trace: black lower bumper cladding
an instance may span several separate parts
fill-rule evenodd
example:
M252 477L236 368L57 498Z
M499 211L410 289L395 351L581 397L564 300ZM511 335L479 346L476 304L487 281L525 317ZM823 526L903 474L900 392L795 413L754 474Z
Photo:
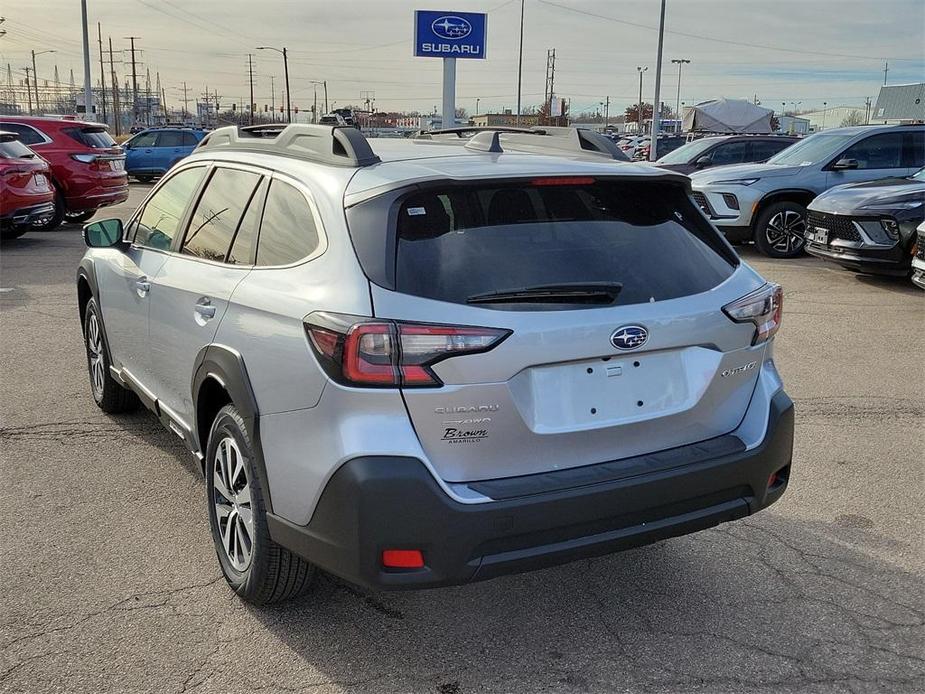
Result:
M268 518L271 538L324 569L356 584L376 589L409 589L459 584L618 551L701 530L754 513L779 500L787 486L793 439L793 403L782 390L771 401L767 433L762 444L748 451L737 437L729 436L655 454L580 468L469 485L498 500L479 504L458 503L447 495L420 460L403 457L365 457L348 461L336 471L323 492L310 523L301 527L271 514ZM383 549L418 549L424 554L425 568L389 570L379 564Z

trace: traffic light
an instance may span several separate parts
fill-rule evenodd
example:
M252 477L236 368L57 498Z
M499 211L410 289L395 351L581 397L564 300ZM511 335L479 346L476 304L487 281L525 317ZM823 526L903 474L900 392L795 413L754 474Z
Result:
M297 115L299 111L299 108L300 107L296 106L292 108Z
M236 111L236 103L232 103L232 110L233 112Z
M268 106L266 103L264 106L264 111L265 113L268 112Z

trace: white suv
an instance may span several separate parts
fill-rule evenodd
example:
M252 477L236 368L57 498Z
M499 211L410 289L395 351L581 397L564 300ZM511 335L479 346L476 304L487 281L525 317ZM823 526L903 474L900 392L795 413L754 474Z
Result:
M80 264L77 282L93 398L108 413L143 403L203 462L212 532L223 573L237 594L257 604L287 598L307 588L315 566L367 587L398 589L461 583L631 547L745 516L778 500L788 484L794 413L773 362L772 344L781 320L781 291L741 261L692 202L687 178L647 166L614 162L613 143L591 132L567 129L376 142L376 153L356 129L295 125L281 128L218 129L158 184L127 224L108 219L84 227L89 250Z

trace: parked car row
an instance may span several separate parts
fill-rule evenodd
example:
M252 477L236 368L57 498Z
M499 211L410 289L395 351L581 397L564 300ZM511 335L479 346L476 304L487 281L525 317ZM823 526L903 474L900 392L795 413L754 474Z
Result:
M124 202L128 196L127 176L124 169L125 156L104 125L63 118L0 116L0 131L14 135L20 144L27 147L48 164L48 172L41 172L41 176L47 178L52 191L53 203L52 213L39 215L28 223L17 223L18 231L10 230L9 235L19 235L30 228L54 229L65 220L77 223L85 221L94 215L98 209ZM7 170L20 171L26 168L24 162L33 161L17 145L8 145L12 150L13 167L7 162ZM10 173L3 177L18 181L17 189L27 185L24 173ZM29 190L43 186L34 171ZM6 215L7 205L4 197L3 211ZM8 134L7 141L11 143L14 139Z
M806 252L856 271L901 276L910 274L913 256L918 252L915 229L925 218L925 187L921 170L925 163L925 126L921 125L843 127L814 134L777 153L764 164L746 164L693 172L693 198L715 225L734 243L753 241L762 254L777 258L791 258Z

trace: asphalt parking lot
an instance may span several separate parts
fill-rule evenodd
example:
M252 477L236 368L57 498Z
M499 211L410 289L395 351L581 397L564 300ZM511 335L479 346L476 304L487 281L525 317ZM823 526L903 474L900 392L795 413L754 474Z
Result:
M748 260L786 290L784 323L775 345L778 363L797 408L795 455L789 491L780 503L753 517L630 552L464 587L413 593L366 593L324 577L306 598L261 610L241 603L223 584L208 531L203 485L192 455L147 412L115 418L99 412L89 393L73 277L84 246L76 225L55 232L30 234L0 250L0 460L3 482L0 617L0 692L436 692L440 694L499 692L909 692L925 690L925 294L909 283L863 278L810 258L774 262L743 249ZM150 186L133 185L130 203L113 210L125 218Z

